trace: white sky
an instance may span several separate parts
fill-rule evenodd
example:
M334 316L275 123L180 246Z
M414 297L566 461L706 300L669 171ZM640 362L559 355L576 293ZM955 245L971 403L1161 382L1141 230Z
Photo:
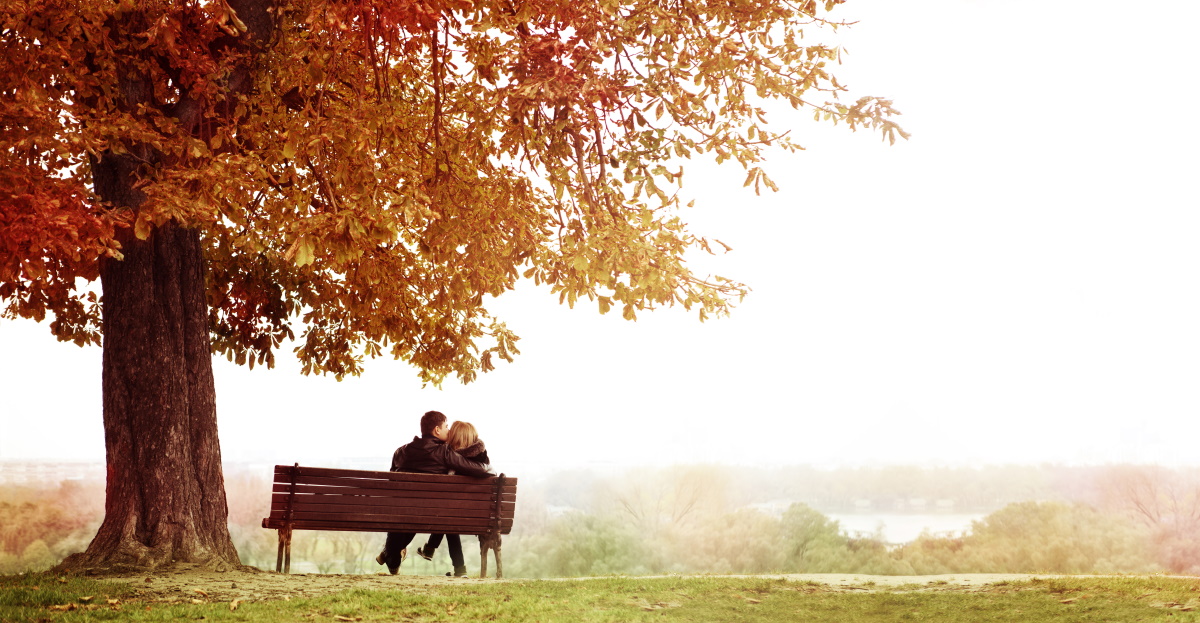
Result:
M416 433L419 414L432 408L477 425L498 467L631 465L681 462L863 464L956 464L1129 461L1200 465L1196 444L1200 434L1200 219L1196 147L1200 134L1190 108L1200 97L1195 74L1200 55L1200 5L1183 0L1134 5L1103 0L932 0L914 5L887 0L851 0L834 14L861 22L837 37L850 51L837 75L858 94L892 97L913 140L888 148L873 135L812 126L807 115L775 117L811 149L798 155L775 154L767 167L782 192L761 198L741 189L742 170L689 164L684 192L699 199L689 217L697 232L729 242L736 251L704 264L755 288L731 318L702 324L679 311L645 314L633 324L584 304L572 312L532 287L503 297L493 309L523 336L521 357L471 385L421 390L414 371L388 359L370 363L365 377L343 381L301 376L289 354L273 372L216 362L218 407L225 460L315 464L350 457L377 457L383 469L395 447ZM100 351L56 343L45 326L4 320L0 324L0 459L102 459Z

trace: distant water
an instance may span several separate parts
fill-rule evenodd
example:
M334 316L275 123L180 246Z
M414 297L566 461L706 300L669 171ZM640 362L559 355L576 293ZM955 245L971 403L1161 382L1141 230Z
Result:
M984 518L984 514L850 514L825 513L829 518L838 521L843 532L851 534L860 533L870 536L882 527L884 542L898 544L914 541L924 530L938 536L959 535L970 530L972 522Z

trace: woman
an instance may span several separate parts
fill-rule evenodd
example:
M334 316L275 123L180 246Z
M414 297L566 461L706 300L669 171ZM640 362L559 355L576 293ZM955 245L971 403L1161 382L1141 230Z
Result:
M452 450L456 451L465 458L487 466L491 464L484 444L478 437L475 427L468 422L456 421L452 425L448 433L446 442Z
M486 468L491 464L483 441L479 439L475 427L470 423L456 420L451 426L446 438L446 444L465 458L483 464ZM446 537L452 563L454 567L453 576L460 577L466 575L465 560L462 551L460 536L456 534L447 535L439 534L431 534L426 544L417 549L417 554L426 560L432 560L432 556L444 537Z

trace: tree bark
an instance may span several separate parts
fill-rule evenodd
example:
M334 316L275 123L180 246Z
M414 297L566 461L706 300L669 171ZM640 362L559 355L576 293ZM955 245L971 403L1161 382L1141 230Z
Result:
M129 232L122 241L124 260L105 259L100 267L103 292L103 413L107 459L107 487L105 519L88 549L63 561L62 568L119 567L155 568L177 562L199 563L208 568L225 569L241 565L227 528L227 511L217 427L214 378L212 374L202 249L199 232L169 223L154 229L147 240L139 240ZM97 194L113 204L135 206L142 202L133 186L137 164L131 157L109 155L93 164Z
M157 567L175 562L189 562L220 569L241 565L227 528L227 510L219 445L199 232L169 224L155 229L147 241L134 239L124 242L124 261L104 261L101 272L104 295L103 411L107 462L106 515L97 535L86 551L63 562L63 567Z

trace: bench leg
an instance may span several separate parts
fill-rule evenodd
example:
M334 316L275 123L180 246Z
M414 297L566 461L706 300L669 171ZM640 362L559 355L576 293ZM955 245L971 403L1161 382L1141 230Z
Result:
M282 529L278 529L277 532L278 543L276 573L281 572L283 564L283 560L285 547L285 531Z
M291 555L290 551L291 545L291 528L282 528L277 530L278 540L277 561L276 572L290 573L290 561Z
M480 578L487 578L488 551L493 547L493 535L489 534L484 534L479 536L480 551L481 555Z
M286 544L284 564L284 574L290 574L291 547L292 541L292 532L290 528L286 532Z
M496 536L496 542L493 549L496 562L496 572L495 576L497 580L503 577L501 557L501 548L500 537Z
M500 556L501 537L497 534L486 534L479 537L481 556L481 565L480 578L487 578L488 551L490 550L494 553L496 561L496 577L501 579L502 575L501 554Z

